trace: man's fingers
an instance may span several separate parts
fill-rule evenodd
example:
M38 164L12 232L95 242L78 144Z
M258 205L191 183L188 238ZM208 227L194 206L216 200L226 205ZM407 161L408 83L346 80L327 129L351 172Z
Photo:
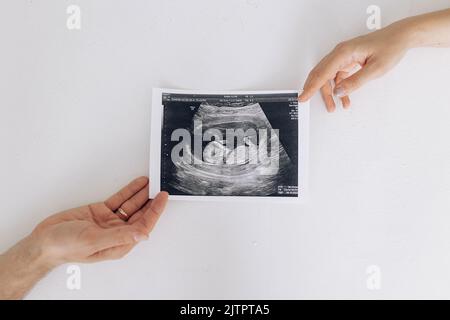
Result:
M92 263L95 262L107 260L114 260L123 258L126 254L128 254L134 247L133 243L129 245L124 245L116 247L112 247L107 249L96 252L90 256L88 258L86 262Z
M320 89L322 97L327 109L327 111L331 113L335 111L336 107L332 94L332 87L330 81L327 81L325 85Z
M144 230L131 226L122 226L106 229L99 228L94 230L86 236L88 236L87 242L92 248L93 253L111 248L126 245L133 245L148 238L147 234Z
M311 99L314 94L326 84L326 82L335 78L338 71L352 63L349 61L350 56L344 46L338 46L327 56L312 70L307 79L304 86L303 91L300 96L299 99L300 102L305 102Z
M150 203L147 210L142 214L139 220L134 221L132 225L140 224L143 225L147 233L147 234L151 232L153 228L156 224L159 218L163 212L166 206L168 199L168 192L160 192Z
M139 220L146 211L150 208L151 202L153 200L148 200L142 208L137 212L132 215L128 221L129 224L133 224L135 221Z
M130 218L142 208L146 203L149 199L149 184L146 185L146 186L137 193L131 198L121 205L122 210L127 214Z
M139 177L131 182L125 187L105 201L105 204L110 210L115 211L124 203L131 198L137 193L148 185L148 177Z
M375 62L369 62L360 70L351 76L346 79L342 80L339 84L337 84L334 90L335 95L340 98L347 96L358 89L365 84L370 81L381 75L380 69Z
M88 245L93 253L105 250L110 248L122 246L133 245L148 238L148 235L156 224L160 216L163 212L166 206L168 199L168 192L161 192L152 200L147 202L142 209L137 211L136 216L138 219L134 220L134 215L130 220L130 224L126 225L107 229L97 228L93 229L85 235ZM147 209L144 212L143 209Z

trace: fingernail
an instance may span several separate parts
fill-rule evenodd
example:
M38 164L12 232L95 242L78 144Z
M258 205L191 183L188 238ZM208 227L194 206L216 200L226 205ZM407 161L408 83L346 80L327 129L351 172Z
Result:
M339 86L334 89L334 95L339 98L341 98L347 95L344 88Z
M139 242L143 241L148 240L148 236L143 234L135 234L134 237L135 242Z

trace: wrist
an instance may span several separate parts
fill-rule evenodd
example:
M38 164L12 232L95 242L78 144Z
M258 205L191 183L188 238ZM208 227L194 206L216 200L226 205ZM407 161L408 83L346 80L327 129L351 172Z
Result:
M23 239L8 251L4 254L8 256L24 269L30 269L36 271L40 273L46 273L50 271L56 267L60 264L47 253L44 246L40 240L32 234Z
M22 299L33 286L57 265L50 257L45 254L38 242L32 236L28 236L6 252L0 256L0 299Z
M393 35L393 42L400 46L406 51L413 48L417 47L417 32L413 21L409 18L396 22L388 26L387 28Z
M405 19L395 23L392 26L398 29L402 34L403 39L407 42L407 49L429 46L435 46L437 47L449 45L448 29L450 26L449 20L450 16L450 10L446 10L440 12L411 17Z

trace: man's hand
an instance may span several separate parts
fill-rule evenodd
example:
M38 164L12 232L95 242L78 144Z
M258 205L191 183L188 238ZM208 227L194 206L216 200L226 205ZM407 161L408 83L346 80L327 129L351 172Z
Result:
M167 192L161 192L152 200L148 200L149 188L148 178L142 177L135 180L105 201L62 212L49 217L38 225L32 233L0 257L0 299L13 298L22 298L31 287L43 276L54 267L67 262L95 262L103 260L118 259L124 256L139 242L146 239L158 220L166 205L168 197Z
M93 262L101 260L117 259L122 257L132 249L136 243L146 239L164 210L168 198L167 193L162 192L153 200L148 200L149 188L148 180L145 176L136 179L104 202L96 203L70 210L51 216L39 224L32 233L31 237L42 249L44 255L57 264L68 262ZM116 211L120 209L130 218L126 221L125 217Z

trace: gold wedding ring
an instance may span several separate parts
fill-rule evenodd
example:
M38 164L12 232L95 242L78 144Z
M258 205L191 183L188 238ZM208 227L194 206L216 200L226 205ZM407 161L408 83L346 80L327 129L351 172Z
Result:
M129 219L129 215L121 208L118 208L117 212L115 213L120 216L122 220L126 220L125 221Z

